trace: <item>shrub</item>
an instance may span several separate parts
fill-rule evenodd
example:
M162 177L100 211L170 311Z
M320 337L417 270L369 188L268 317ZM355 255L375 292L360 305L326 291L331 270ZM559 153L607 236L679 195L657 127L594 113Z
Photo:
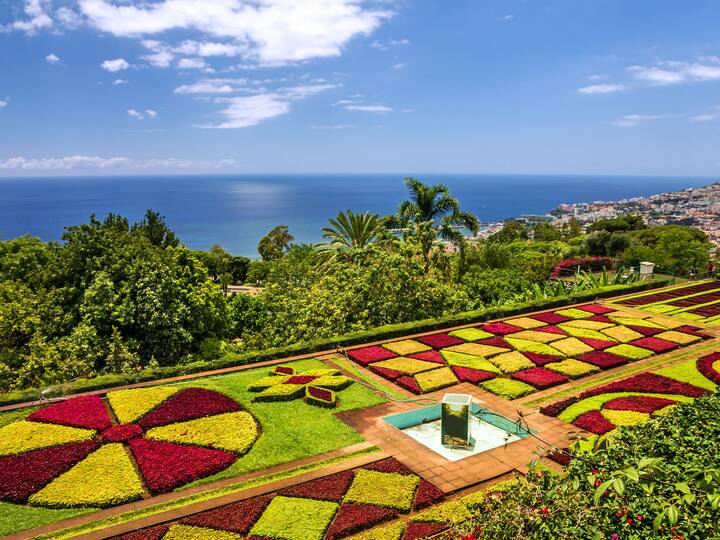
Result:
M417 383L423 393L429 392L457 384L458 380L455 376L450 368L445 367L417 374L415 377Z
M484 389L503 398L511 400L518 398L536 391L533 387L523 382L509 379L503 379L497 378L481 383L480 386Z
M648 421L650 417L649 413L627 410L603 410L602 413L604 417L616 426L626 426L642 424Z
M699 372L708 379L716 384L720 384L720 371L718 368L718 361L720 361L720 352L716 352L711 354L703 356L697 360L697 367Z
M413 354L408 357L421 360L435 363L445 365L445 362L440 352L434 350Z
M295 374L295 370L293 366L286 366L280 365L282 366L277 366L273 367L271 371L271 375L286 376L291 376Z
M603 407L605 409L624 411L634 411L642 413L651 413L676 403L676 401L669 399L650 396L627 396L613 399L605 403Z
M103 446L29 498L31 504L56 508L88 507L95 508L112 506L140 499L144 493L143 486L130 460L121 444L115 443Z
M555 312L546 312L544 313L534 314L529 317L539 321L549 324L557 324L568 321L573 320L572 318L561 315Z
M592 410L582 414L574 421L574 425L586 431L599 435L603 435L615 429L615 425L606 418L602 414L599 410Z
M572 275L576 273L578 269L587 271L596 272L605 269L611 269L613 266L613 261L611 258L602 256L587 257L568 259L559 262L552 271L550 277L556 279L562 276Z
M129 389L110 392L105 396L113 412L120 423L130 423L135 421L145 414L152 410L181 389L176 387L157 386L148 388Z
M345 496L344 501L374 505L391 508L406 512L411 509L414 499L415 490L420 480L418 476L413 476L395 473L385 473L365 469L361 469L356 472L353 482Z
M355 540L400 540L403 538L405 531L405 524L402 522L398 522L387 526L374 529L355 538Z
M570 328L594 330L600 330L616 325L612 320L605 318L600 318L602 319L597 321L595 317L587 319L571 320L560 324L559 326L566 329Z
M405 389L415 394L421 394L422 391L417 383L413 377L407 376L403 376L398 378L395 382L400 386Z
M578 360L568 359L560 362L550 363L545 366L548 369L567 376L571 378L578 378L587 375L587 374L599 371L598 367Z

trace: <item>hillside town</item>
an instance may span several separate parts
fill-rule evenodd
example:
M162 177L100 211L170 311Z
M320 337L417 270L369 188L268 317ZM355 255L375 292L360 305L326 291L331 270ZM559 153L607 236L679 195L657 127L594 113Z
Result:
M648 225L661 225L676 224L697 227L706 233L713 244L720 247L720 181L707 186L679 191L613 201L595 201L590 203L562 204L549 213L555 218L555 224L561 224L574 218L584 226L600 219L612 218L624 214L640 214Z

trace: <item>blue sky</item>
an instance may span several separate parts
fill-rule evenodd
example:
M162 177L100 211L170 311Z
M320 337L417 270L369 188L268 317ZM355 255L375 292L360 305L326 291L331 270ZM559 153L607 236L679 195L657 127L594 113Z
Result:
M356 0L76 0L0 0L0 175L307 172L440 172L685 175L720 176L720 3L712 0Z

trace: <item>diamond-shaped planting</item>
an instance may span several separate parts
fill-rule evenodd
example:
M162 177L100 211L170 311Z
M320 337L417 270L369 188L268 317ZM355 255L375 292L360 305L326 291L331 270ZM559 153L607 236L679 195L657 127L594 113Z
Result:
M251 536L255 536L286 540L322 540L326 530L338 510L339 504L332 502L276 496L252 528L250 532Z
M420 477L393 473L386 473L362 469L358 471L353 482L345 496L345 502L352 502L369 504L396 509L405 512L410 510L413 503L415 490L420 480Z
M384 344L384 347L399 355L407 355L421 352L431 350L431 347L414 340L408 339Z

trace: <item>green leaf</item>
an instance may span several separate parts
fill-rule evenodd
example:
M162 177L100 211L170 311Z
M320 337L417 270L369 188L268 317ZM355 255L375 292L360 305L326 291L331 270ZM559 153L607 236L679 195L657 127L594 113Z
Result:
M624 484L621 478L615 478L613 481L612 486L613 484L613 489L621 496L624 492Z
M684 494L690 494L691 492L690 488L689 487L686 483L682 482L679 482L675 484L676 491L677 490Z
M629 468L625 470L625 474L627 478L636 482L640 481L639 480L639 473L636 469L632 468Z
M674 505L669 505L667 509L667 514L670 525L675 525L677 522L679 517L679 513L677 507Z
M607 490L610 485L612 484L613 480L608 480L596 488L594 496L594 503L597 505L600 499Z
M665 511L664 511L657 515L653 521L653 528L656 532L660 528L665 512Z

